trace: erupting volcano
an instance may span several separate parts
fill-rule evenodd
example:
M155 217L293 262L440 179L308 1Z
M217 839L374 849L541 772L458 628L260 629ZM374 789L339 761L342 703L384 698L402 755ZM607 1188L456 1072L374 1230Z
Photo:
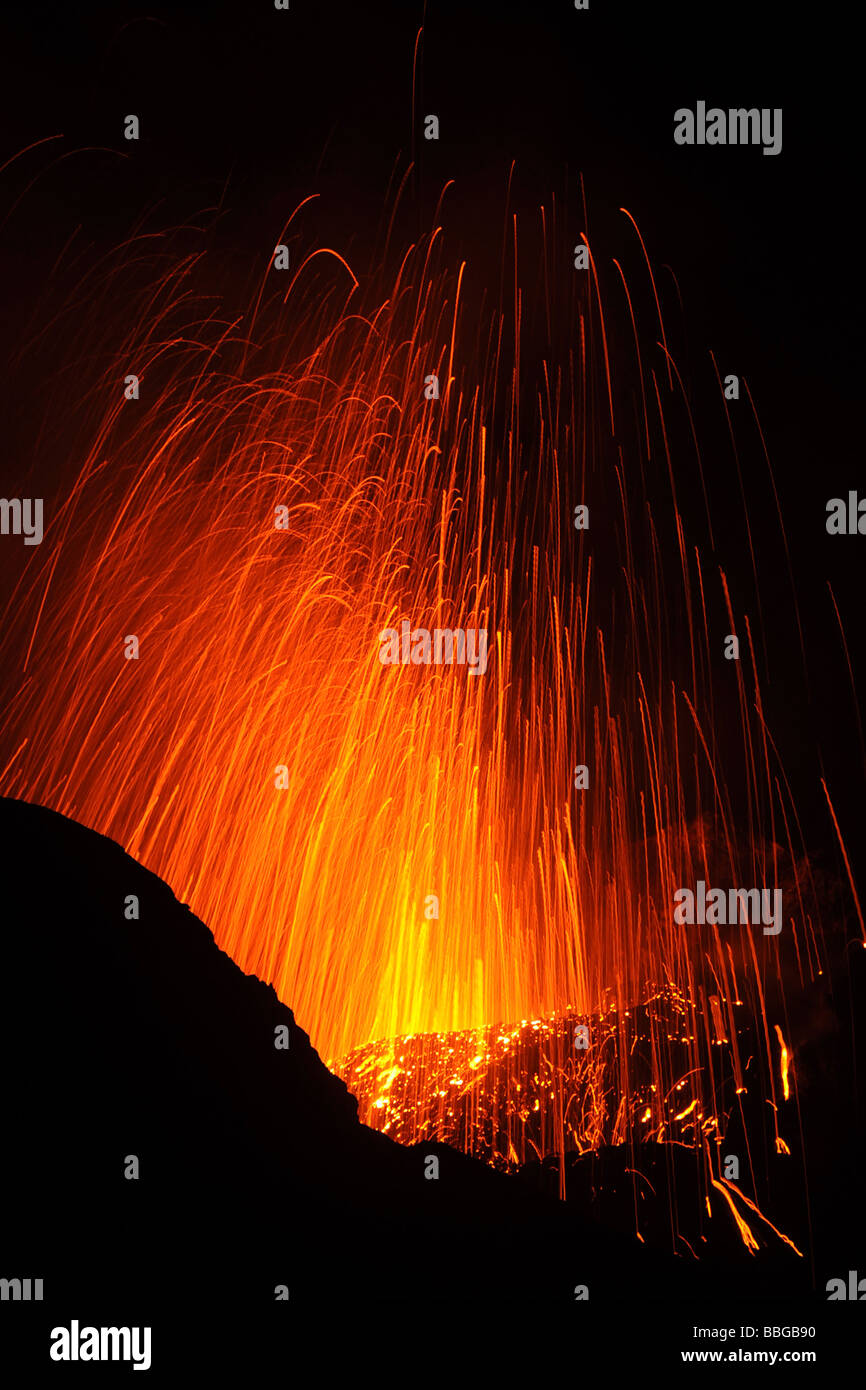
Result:
M277 242L292 249L288 271L264 254L242 311L214 301L212 265L186 229L134 238L87 272L65 308L44 309L55 341L75 322L74 394L62 370L70 408L45 423L42 447L59 460L65 489L46 501L46 543L27 552L3 612L0 794L42 803L116 840L187 902L237 964L272 985L360 1101L362 1120L405 1142L439 1138L506 1170L553 1157L564 1196L568 1158L610 1146L677 1145L695 1153L699 1205L728 1211L749 1251L774 1210L768 1152L792 1165L798 1141L798 1072L790 1009L819 990L826 963L826 894L820 894L763 697L768 663L746 480L774 476L748 381L733 394L716 360L686 362L676 279L654 267L634 217L622 210L625 255L569 234L555 200L528 229L507 213L496 294L485 266L448 263L446 219L397 258L389 244L369 270L315 241L315 201L297 207ZM675 893L698 882L784 890L781 932L747 921L686 926L674 921ZM486 633L485 670L454 661L381 662L382 633ZM724 491L741 495L743 543L735 586L716 556L705 440L724 461ZM715 416L693 409L691 370L715 382ZM745 1138L737 1197L724 1167L733 1128ZM785 561L782 515L771 544Z

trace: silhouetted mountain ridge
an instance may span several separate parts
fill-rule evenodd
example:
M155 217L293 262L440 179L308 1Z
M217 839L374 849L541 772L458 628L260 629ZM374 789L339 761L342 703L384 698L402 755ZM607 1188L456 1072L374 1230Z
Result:
M6 1198L0 1275L44 1279L45 1304L17 1307L6 1326L25 1339L30 1315L49 1326L76 1317L126 1324L153 1323L160 1346L181 1354L196 1318L226 1319L226 1337L250 1316L279 1319L313 1303L332 1310L350 1304L510 1301L572 1304L576 1285L587 1284L594 1305L711 1296L716 1276L701 1266L652 1253L633 1239L582 1221L579 1211L438 1143L405 1148L359 1124L355 1099L326 1067L274 989L240 970L169 888L111 841L45 808L0 798L2 973L0 1005L6 1142L0 1147L0 1173ZM289 1026L289 1050L274 1048L275 1027ZM424 1177L429 1154L439 1158L439 1180ZM138 898L138 920L124 916L129 896ZM139 1161L138 1179L124 1176L131 1155ZM289 1305L275 1302L275 1288L288 1286Z

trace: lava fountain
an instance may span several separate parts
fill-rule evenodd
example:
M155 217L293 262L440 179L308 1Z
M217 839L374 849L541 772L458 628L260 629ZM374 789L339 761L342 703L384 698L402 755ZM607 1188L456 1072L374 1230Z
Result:
M353 1084L349 1056L375 1043L377 1078L397 1073L388 1040L499 1029L556 1014L623 1019L647 998L674 998L687 1016L675 1042L659 1027L642 1082L666 1097L687 1075L695 1142L714 1166L722 1079L706 1060L723 1041L735 1095L745 1084L735 1044L739 1006L759 1020L758 1085L782 1106L778 1003L786 983L813 980L822 967L822 926L792 799L763 709L761 623L734 605L726 573L712 557L712 522L688 520L679 492L708 496L698 432L655 275L635 221L622 214L632 263L604 262L587 239L588 271L575 271L550 214L541 209L539 293L525 290L516 218L508 227L498 304L484 308L478 267L448 264L442 228L411 246L386 283L382 263L364 275L334 249L313 247L286 273L264 255L244 310L235 317L208 293L208 255L177 248L189 230L135 238L89 271L66 307L50 311L55 340L75 323L75 356L58 375L55 403L71 399L63 435L42 443L64 457L56 502L46 501L46 542L29 552L3 617L0 792L45 804L113 838L172 886L241 967L272 983L319 1048ZM777 941L748 926L693 935L672 922L673 892L696 881L786 885L784 972ZM379 634L409 621L413 628L487 630L487 672L473 680L465 666L381 665ZM634 1091L625 1051L594 1090L592 1048L581 1063L589 1105L570 1138L577 1145L624 1137L646 1114L648 1091ZM729 439L728 480L742 483L744 455L769 466L747 384L735 421L718 376L716 432ZM413 1069L415 1129L441 1092L439 1065ZM381 1085L358 1084L365 1120L382 1124ZM739 634L741 660L723 660L724 634ZM516 1130L507 1139L515 1161L526 1149Z

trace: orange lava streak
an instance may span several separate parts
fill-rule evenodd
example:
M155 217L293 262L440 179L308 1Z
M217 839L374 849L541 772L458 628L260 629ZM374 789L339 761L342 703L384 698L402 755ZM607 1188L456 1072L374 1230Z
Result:
M775 1030L780 1046L781 1051L780 1062L780 1068L784 1099L788 1100L790 1095L789 1082L789 1053L780 1029L779 1025L775 1025Z
M731 1193L736 1192L737 1197L749 1207L798 1257L803 1258L803 1254L793 1242L773 1225L752 1200L747 1197L739 1188L731 1188L729 1184L713 1179L713 1185L724 1194L733 1211L745 1243L752 1253L759 1248L747 1225L738 1214L732 1199Z
M759 1251L760 1247L748 1224L738 1211L730 1192L724 1184L712 1177L712 1184L725 1198L729 1206L744 1244L749 1253L754 1255Z

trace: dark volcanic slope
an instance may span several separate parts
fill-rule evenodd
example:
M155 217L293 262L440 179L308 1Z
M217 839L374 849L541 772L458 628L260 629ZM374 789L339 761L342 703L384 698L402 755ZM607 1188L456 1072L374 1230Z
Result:
M404 1148L358 1124L354 1099L325 1066L272 988L242 973L216 946L208 929L164 885L112 842L48 810L0 799L3 1095L4 1099L2 1277L42 1277L46 1286L39 1327L81 1320L156 1325L181 1345L197 1307L242 1327L241 1307L278 1312L274 1286L288 1285L292 1310L318 1303L330 1309L402 1299L423 1307L437 1301L574 1303L575 1285L588 1284L593 1309L713 1294L710 1274L692 1262L652 1254L630 1238L580 1223L577 1206L566 1206L440 1144ZM3 1304L4 1325L26 1341L27 1313L23 1305ZM274 1048L274 1029L284 1023L290 1031L289 1051ZM439 1154L440 1180L425 1179L425 1156ZM127 921L123 905L131 894L139 898L139 920ZM123 1177L128 1155L139 1159L139 1180Z
M492 1281L499 1296L573 1299L574 1285L590 1282L593 1297L620 1296L631 1280L641 1289L679 1287L678 1263L651 1259L631 1240L613 1242L582 1229L564 1205L522 1190L519 1184L441 1144L405 1148L357 1123L356 1100L326 1068L272 988L245 974L216 946L209 930L156 878L112 842L44 808L0 798L3 957L2 1018L6 1136L1 1155L4 1191L19 1195L6 1217L3 1273L58 1271L76 1288L90 1279L99 1294L122 1278L147 1286L154 1268L164 1288L176 1280L180 1297L195 1279L242 1281L261 1298L272 1298L275 1283L288 1283L291 1299L331 1299L351 1282L354 1297L479 1296ZM425 1180L425 1155L439 1154L440 1180ZM129 894L138 897L140 920L126 921L124 906ZM288 1024L290 1049L275 1049L274 1029ZM125 1158L139 1157L140 1179L124 1179Z

